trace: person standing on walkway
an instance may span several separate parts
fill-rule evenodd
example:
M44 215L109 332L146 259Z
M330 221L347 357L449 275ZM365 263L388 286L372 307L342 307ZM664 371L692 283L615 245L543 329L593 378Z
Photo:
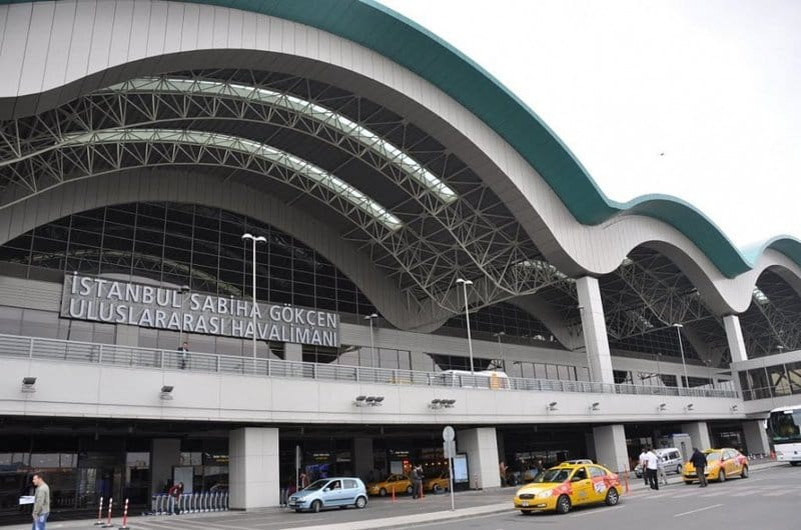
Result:
M179 360L181 369L186 369L188 362L189 351L188 346L188 342L185 341L177 350L180 356Z
M641 452L639 456L639 462L642 473L642 476L644 480L645 485L648 486L649 484L647 473L647 447L643 445Z
M46 530L46 523L50 510L50 490L40 473L33 474L32 483L36 487L34 499L34 505L32 513L33 524L32 525L32 530Z
M658 457L658 482L664 485L668 485L668 479L666 474L665 465L665 461L667 458L667 456L661 456L657 455Z
M646 454L646 471L648 479L648 483L651 489L658 490L659 488L659 484L657 475L658 471L658 463L659 459L652 449L649 448Z
M690 459L690 461L693 465L700 483L699 487L707 487L707 481L705 473L705 469L707 461L706 457L698 448L694 447L693 450L693 454Z

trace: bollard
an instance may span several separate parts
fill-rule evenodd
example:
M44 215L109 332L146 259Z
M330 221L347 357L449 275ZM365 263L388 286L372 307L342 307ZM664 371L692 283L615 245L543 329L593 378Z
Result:
M99 500L98 511L98 521L93 525L96 526L103 526L102 515L102 510L104 498L101 496Z
M122 525L118 527L121 530L129 530L129 527L127 525L128 512L129 500L127 497L125 500L124 507Z
M102 526L102 528L112 528L115 526L111 524L112 512L113 502L113 498L109 498L108 512L108 516L107 523Z

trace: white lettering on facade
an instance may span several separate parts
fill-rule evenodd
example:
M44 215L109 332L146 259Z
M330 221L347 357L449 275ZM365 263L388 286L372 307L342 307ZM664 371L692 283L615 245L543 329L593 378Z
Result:
M61 317L145 327L245 338L252 338L255 332L257 339L338 347L339 315L327 311L297 307L291 305L257 304L231 296L223 297L193 293L187 296L178 289L152 286L84 276L76 273L66 276L62 296Z

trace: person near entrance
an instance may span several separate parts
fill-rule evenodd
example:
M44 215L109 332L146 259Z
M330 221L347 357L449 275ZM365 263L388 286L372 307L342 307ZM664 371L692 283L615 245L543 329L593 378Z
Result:
M644 480L644 483L647 487L649 484L647 470L647 447L643 445L641 452L639 456L639 461L640 467L642 471L642 475Z
M413 466L410 474L410 478L412 483L412 498L415 499L422 496L422 490L423 476L422 467L419 465Z
M707 481L705 473L705 469L707 461L705 456L698 448L694 447L693 450L693 454L690 459L690 461L695 468L696 474L698 478L700 483L699 487L707 487Z
M32 513L33 524L32 525L32 530L46 530L46 523L50 510L50 490L40 473L33 474L32 482L35 487L34 505Z
M184 486L183 482L178 482L180 483L175 484L170 488L168 493L170 497L171 505L170 515L180 515L180 503L181 495L183 494Z
M659 489L658 472L658 464L659 458L649 446L646 456L646 464L645 469L648 479L648 483L651 489L657 490Z

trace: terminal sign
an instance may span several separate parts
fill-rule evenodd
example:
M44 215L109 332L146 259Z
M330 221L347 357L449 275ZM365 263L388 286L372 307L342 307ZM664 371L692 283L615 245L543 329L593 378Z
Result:
M254 335L260 340L338 347L340 343L339 333L340 319L337 313L293 306L265 303L257 304L237 298L193 293L185 295L177 289L72 274L65 277L60 313L61 317L151 328L252 339Z

